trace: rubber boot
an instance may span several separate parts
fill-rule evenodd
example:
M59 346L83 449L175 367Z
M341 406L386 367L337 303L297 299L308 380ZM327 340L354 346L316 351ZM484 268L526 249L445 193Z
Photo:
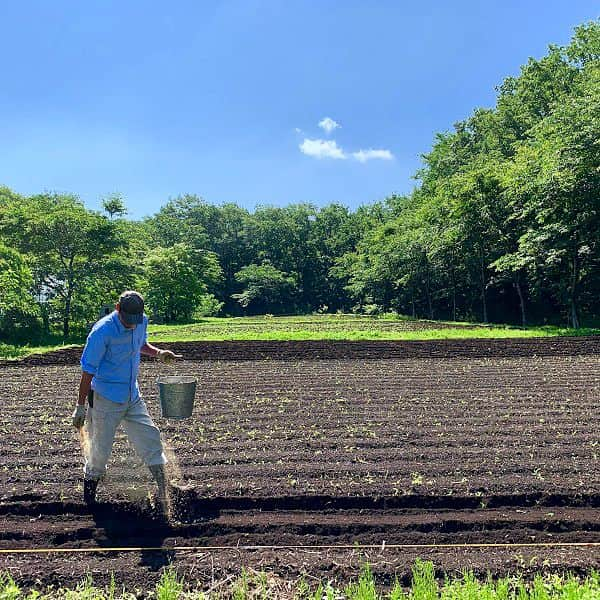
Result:
M152 465L148 467L157 484L157 498L161 509L164 514L168 515L167 486L166 475L164 465L160 464L161 465Z
M84 491L83 490L84 501L87 506L92 506L96 504L96 495L98 484L98 480L84 479L83 485Z

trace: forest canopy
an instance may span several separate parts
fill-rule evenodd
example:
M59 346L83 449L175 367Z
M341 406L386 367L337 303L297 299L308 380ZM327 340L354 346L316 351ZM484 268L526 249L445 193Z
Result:
M146 293L151 317L162 322L184 321L211 314L289 314L315 311L396 312L417 317L516 323L565 323L575 328L600 316L600 20L579 26L566 47L551 46L542 59L529 59L516 77L508 77L498 86L495 107L475 109L471 115L435 137L431 150L423 156L414 192L350 210L342 204L259 206L252 212L234 203L212 205L193 193L167 200L157 213L142 220L128 220L125 200L116 193L103 199L103 212L88 210L76 195L47 193L26 197L0 186L0 338L33 342L55 331L65 338L82 333L102 305L113 304L121 290L132 287Z

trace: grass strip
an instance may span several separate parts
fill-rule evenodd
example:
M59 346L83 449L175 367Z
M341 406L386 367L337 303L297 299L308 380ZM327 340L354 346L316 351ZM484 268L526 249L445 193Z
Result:
M439 321L416 320L405 317L373 316L336 314L332 315L309 315L274 317L267 315L257 317L205 318L189 324L165 325L150 324L148 332L152 342L205 341L299 341L306 340L367 341L374 340L407 341L457 339L497 339L543 337L600 335L600 329L592 328L571 329L554 326L530 327L526 328L468 323L455 323ZM0 358L17 359L31 354L48 352L85 343L85 335L70 340L68 345L55 338L50 343L33 346L0 343Z
M168 329L163 326L151 326L149 330L149 336L155 342L198 341L290 341L312 340L365 341L374 340L407 341L451 339L493 339L547 337L552 337L560 334L554 332L536 329L510 329L506 328L458 329L449 328L414 331L388 331L376 329L333 331L314 331L299 329L290 329L283 331L274 330L268 331L217 331L190 329L183 326L174 326Z
M210 585L202 587L177 572L173 566L167 567L153 590L127 590L123 587L118 588L113 574L109 585L103 588L96 587L90 574L74 589L35 590L23 591L8 573L0 573L0 599L5 600L90 600L132 600L142 593L161 600L181 600L202 599L206 600L266 598L272 599L293 597L302 600L344 599L351 600L510 600L597 600L600 596L600 573L593 571L584 578L569 574L562 575L537 573L527 580L517 573L498 579L479 579L467 569L460 577L437 577L433 562L417 560L413 567L410 586L404 588L398 580L386 588L377 582L369 565L365 563L356 579L344 585L331 581L307 581L304 577L292 582L267 572L243 568L238 577L228 577L220 581L211 581Z

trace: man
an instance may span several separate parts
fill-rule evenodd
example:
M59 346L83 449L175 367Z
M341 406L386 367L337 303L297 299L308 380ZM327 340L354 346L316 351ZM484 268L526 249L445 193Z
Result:
M160 350L147 342L147 318L144 313L144 299L137 291L125 291L121 295L114 311L98 321L90 331L81 359L82 372L77 403L72 416L74 426L80 430L86 423L89 440L89 451L85 455L84 478L84 501L89 505L95 504L98 481L104 476L111 453L115 434L119 424L123 422L128 437L138 455L149 469L158 485L158 495L162 509L166 508L167 495L165 469L167 459L164 453L159 430L153 422L141 397L137 380L141 354L156 357L164 361L182 357L168 350Z

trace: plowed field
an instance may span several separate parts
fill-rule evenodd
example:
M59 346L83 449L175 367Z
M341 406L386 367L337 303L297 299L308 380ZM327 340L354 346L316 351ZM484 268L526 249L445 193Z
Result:
M152 484L122 435L117 439L108 476L99 491L100 506L91 513L81 502L81 462L78 438L69 423L79 377L79 348L0 366L0 431L2 436L0 482L0 549L55 548L164 547L170 549L82 554L0 554L0 570L7 569L22 583L73 584L89 571L100 584L114 571L118 581L145 589L158 576L158 569L169 561L193 578L208 582L239 572L242 565L296 577L302 573L341 580L356 575L358 566L368 559L376 576L384 580L407 577L415 557L433 560L440 571L471 569L498 574L535 568L583 571L600 565L600 525L600 339L552 339L415 342L230 342L169 345L186 356L173 367L144 360L139 377L144 396L171 452L173 471L186 486L176 508L177 519L166 525L152 516L147 497ZM195 374L200 382L193 419L178 422L160 419L155 381L159 374ZM394 547L394 545L499 544L485 547ZM175 546L227 546L220 549L171 550ZM591 544L586 546L505 546L509 544Z

